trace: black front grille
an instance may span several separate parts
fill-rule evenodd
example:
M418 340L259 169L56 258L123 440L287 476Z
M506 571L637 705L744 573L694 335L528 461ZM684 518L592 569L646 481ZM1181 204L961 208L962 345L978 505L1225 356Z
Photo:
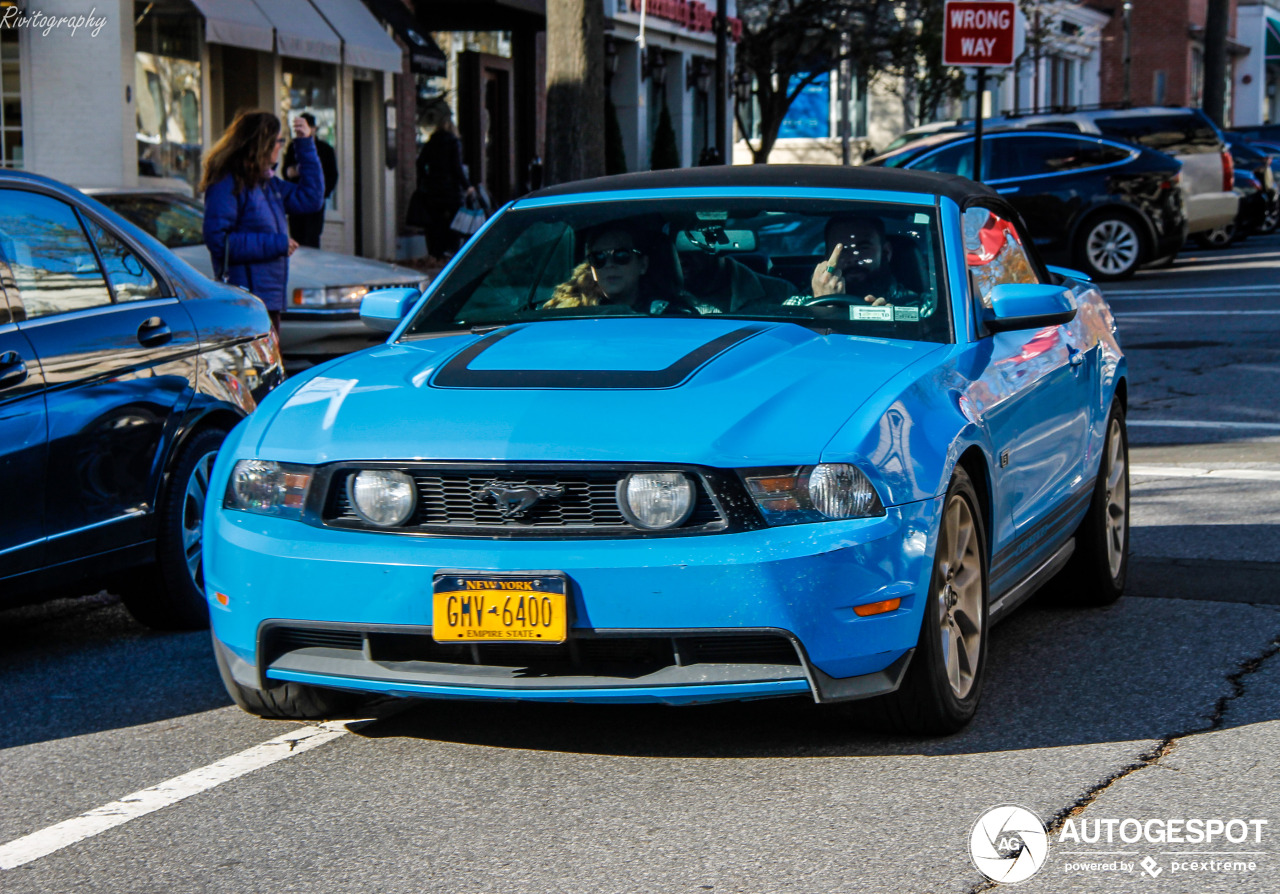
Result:
M270 662L293 650L320 647L365 651L374 663L393 665L418 662L489 667L518 671L520 676L564 676L587 675L638 677L669 667L705 664L732 664L800 666L800 659L792 642L784 636L772 634L715 634L680 636L605 636L578 633L562 644L491 643L485 644L438 643L426 632L401 633L394 632L275 627L268 631L264 645Z
M419 498L414 514L403 526L390 530L413 533L481 534L552 536L559 534L638 534L643 530L628 523L617 505L617 486L628 472L616 470L525 471L505 469L486 470L478 469L456 470L412 468L403 469L414 477ZM346 483L359 470L341 469L332 474L325 522L330 525L367 528L350 505ZM684 533L707 532L726 528L726 521L699 475L691 475L695 485L695 503L690 518L676 530ZM503 517L501 508L485 490L493 485L508 489L530 487L548 494L517 516Z

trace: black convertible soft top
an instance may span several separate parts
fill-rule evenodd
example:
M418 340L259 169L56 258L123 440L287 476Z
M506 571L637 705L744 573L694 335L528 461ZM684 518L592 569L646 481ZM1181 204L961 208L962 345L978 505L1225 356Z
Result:
M620 190L679 189L763 187L882 190L944 196L964 207L974 199L996 197L997 193L987 186L957 175L876 167L849 167L837 165L718 165L616 175L564 183L534 192L525 197L531 199Z

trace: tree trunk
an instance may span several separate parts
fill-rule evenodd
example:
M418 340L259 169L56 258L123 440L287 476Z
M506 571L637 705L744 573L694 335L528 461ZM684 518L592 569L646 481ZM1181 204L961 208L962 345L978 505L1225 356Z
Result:
M603 175L605 170L604 149L604 38L603 5L596 0L547 0L546 77L546 178L548 185Z
M1205 32L1203 110L1219 127L1224 126L1227 61L1227 43L1229 20L1229 0L1208 0Z

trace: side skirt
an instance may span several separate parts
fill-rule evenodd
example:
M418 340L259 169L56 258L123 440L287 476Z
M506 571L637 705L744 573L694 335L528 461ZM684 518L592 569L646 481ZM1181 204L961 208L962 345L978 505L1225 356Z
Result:
M989 608L989 623L994 623L1000 620L1037 591L1065 566L1075 549L1075 539L1073 536L1060 546L1052 555L1020 581L992 601Z

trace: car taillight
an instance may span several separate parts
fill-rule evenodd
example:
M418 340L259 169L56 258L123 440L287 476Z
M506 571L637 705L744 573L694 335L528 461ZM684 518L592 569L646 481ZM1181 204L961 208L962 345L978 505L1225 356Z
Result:
M1181 178L1180 172L1161 182L1160 189L1166 191L1171 190L1180 186Z
M1222 164L1223 181L1222 191L1232 191L1234 184L1234 166L1232 158L1230 154L1226 149L1221 152Z

